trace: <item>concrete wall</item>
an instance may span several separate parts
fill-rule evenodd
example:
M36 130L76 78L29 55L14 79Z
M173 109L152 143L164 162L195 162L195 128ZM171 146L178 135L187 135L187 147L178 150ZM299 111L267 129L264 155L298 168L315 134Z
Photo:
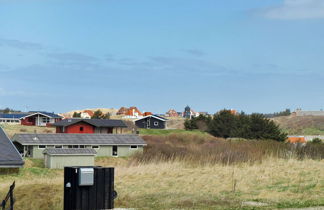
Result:
M46 154L45 157L45 167L49 168L58 169L62 169L66 166L94 166L94 155L49 155Z

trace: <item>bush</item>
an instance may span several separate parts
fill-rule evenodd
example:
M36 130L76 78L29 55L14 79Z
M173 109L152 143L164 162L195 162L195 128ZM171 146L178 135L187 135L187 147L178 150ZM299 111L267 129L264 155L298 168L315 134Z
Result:
M316 138L312 139L311 143L318 144L319 144L323 143L321 139L319 138Z
M189 130L197 129L208 132L212 135L217 137L228 138L234 138L257 139L270 139L278 141L285 141L287 138L287 134L281 132L279 126L275 124L272 120L267 119L264 115L260 114L255 114L247 115L243 113L238 114L234 114L227 110L223 110L213 116L213 118L205 116L201 116L194 118L190 120L186 120L184 124L186 129Z

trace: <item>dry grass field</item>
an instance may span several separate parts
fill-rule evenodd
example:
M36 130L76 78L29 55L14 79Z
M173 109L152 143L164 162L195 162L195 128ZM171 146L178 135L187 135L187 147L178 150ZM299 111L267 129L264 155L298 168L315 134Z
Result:
M55 128L51 127L45 127L31 126L27 126L16 124L18 125L1 124L1 126L9 137L11 138L14 134L19 133L55 133Z
M163 136L144 136L149 145L144 154L138 154L129 158L97 158L96 163L98 165L115 167L116 173L115 187L118 194L115 204L116 207L120 207L144 209L273 209L316 206L324 206L324 172L323 147L303 149L301 154L297 148L293 150L285 144L262 142L228 142L204 135L175 134ZM41 160L26 160L26 164L19 174L13 175L0 175L0 198L4 196L12 181L16 180L16 209L62 209L63 183L63 171L44 169ZM241 204L247 201L254 201L266 203L266 206L245 206ZM205 146L221 148L217 149L206 150L205 155L198 151L205 148ZM292 152L288 155L282 156L281 151Z
M281 117L278 117L272 118L278 125L288 133L292 135L323 135L324 133L324 117L322 116L285 116Z

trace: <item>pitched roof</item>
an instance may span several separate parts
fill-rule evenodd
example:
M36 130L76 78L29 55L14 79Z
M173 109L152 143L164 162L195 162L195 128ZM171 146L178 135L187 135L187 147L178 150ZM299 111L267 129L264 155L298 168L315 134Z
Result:
M158 119L162 121L167 121L167 119L160 116L154 115L148 115L150 116L146 116L136 120L134 121L142 120L143 119L152 117Z
M60 127L61 126L65 127L71 125L81 122L83 122L87 123L96 127L127 127L125 123L121 120L100 119L99 119L64 119L66 120L62 120L51 125Z
M145 141L137 135L129 134L73 134L59 133L57 134L15 134L13 138L13 142L17 142L23 145L146 145Z
M0 113L0 118L16 119L19 119L24 117L28 115L26 113L22 113L10 114Z
M38 114L44 115L51 118L62 118L62 117L56 114L47 112L42 112L44 111L40 112L33 111L26 113L14 113L10 114L0 113L0 118L15 119L20 119Z
M0 167L21 167L24 163L24 162L21 156L11 141L7 136L4 131L0 127Z
M69 149L55 148L48 148L43 151L43 154L54 155L96 155L97 153L95 149L81 148L80 149L74 148Z
M47 112L41 111L32 111L28 113L27 112L26 116L23 117L29 117L37 114L44 115L50 118L62 118L62 117L54 113Z

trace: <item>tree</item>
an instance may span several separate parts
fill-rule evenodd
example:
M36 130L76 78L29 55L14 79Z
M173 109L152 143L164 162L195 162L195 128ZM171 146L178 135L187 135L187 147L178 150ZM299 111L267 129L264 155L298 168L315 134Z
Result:
M97 110L96 110L91 118L94 119L103 119L104 117L104 116L103 112L99 109Z
M214 136L226 138L235 136L235 130L237 127L237 121L238 123L236 116L229 111L227 110L222 110L213 116L213 118L210 122L208 128L208 132Z
M72 117L75 118L80 118L81 116L81 112L77 113L79 112L74 112Z
M105 114L104 113L103 119L110 119L111 118L111 114L109 112Z

